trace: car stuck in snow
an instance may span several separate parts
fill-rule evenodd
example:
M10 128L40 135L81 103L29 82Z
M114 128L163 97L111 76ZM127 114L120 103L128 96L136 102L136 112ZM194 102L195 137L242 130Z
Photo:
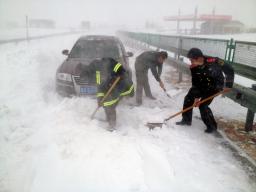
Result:
M61 54L67 55L67 57L64 61L58 68L56 74L56 91L61 95L66 96L70 96L77 95L75 96L88 95L95 95L97 91L96 80L92 75L88 74L88 76L81 78L80 75L92 61L96 59L100 59L105 57L109 57L114 59L121 63L127 72L131 75L131 69L130 69L128 57L134 56L132 52L126 52L123 44L117 37L113 36L93 35L80 37L76 42L71 51L67 50L63 50Z

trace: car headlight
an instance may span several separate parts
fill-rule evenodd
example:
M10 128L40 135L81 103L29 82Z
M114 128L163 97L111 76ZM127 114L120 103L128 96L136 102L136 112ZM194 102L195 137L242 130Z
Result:
M57 73L56 77L58 77L56 78L60 80L72 82L71 74L63 73Z

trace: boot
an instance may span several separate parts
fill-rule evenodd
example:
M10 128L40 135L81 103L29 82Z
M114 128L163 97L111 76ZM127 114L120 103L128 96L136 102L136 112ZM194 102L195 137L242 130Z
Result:
M215 127L209 126L205 129L205 133L211 133L216 131L218 129Z
M140 100L136 100L136 105L138 106L142 105L142 101Z
M176 121L176 125L186 126L190 126L191 124L191 122L186 121L182 119L181 121L177 122Z
M108 129L108 131L112 132L116 130L116 121L114 120L110 120L109 123L109 125L107 129Z
M146 96L149 98L153 100L157 100L156 99L155 97L151 95L152 96Z

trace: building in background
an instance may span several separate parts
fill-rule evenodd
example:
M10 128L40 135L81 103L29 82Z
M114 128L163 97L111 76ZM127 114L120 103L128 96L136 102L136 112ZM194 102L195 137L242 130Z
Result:
M55 28L55 22L53 20L45 19L29 19L29 27L34 28Z
M201 24L200 33L203 34L229 34L240 33L244 32L245 28L244 24L239 21L231 20L233 21L226 21L219 20L215 21L207 21Z
M81 28L81 29L85 30L89 30L91 28L91 24L90 21L81 21L81 26L80 24Z
M239 33L244 32L245 28L244 24L239 21L232 20L232 16L230 15L216 15L215 13L215 9L213 9L212 14L204 14L198 15L198 11L196 7L195 10L194 14L188 15L181 15L181 12L179 8L178 15L176 16L169 16L164 18L164 21L173 21L177 22L177 29L176 27L177 34L193 34L191 35L200 34L216 34L235 33ZM183 29L181 27L181 22L190 22L192 25L192 27ZM201 24L199 29L198 24Z

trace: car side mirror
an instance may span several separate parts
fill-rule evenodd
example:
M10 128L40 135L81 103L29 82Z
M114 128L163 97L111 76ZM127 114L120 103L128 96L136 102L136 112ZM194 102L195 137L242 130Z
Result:
M126 55L126 57L132 57L134 54L131 52L127 52Z
M69 54L69 50L66 49L62 51L62 54L68 56Z

